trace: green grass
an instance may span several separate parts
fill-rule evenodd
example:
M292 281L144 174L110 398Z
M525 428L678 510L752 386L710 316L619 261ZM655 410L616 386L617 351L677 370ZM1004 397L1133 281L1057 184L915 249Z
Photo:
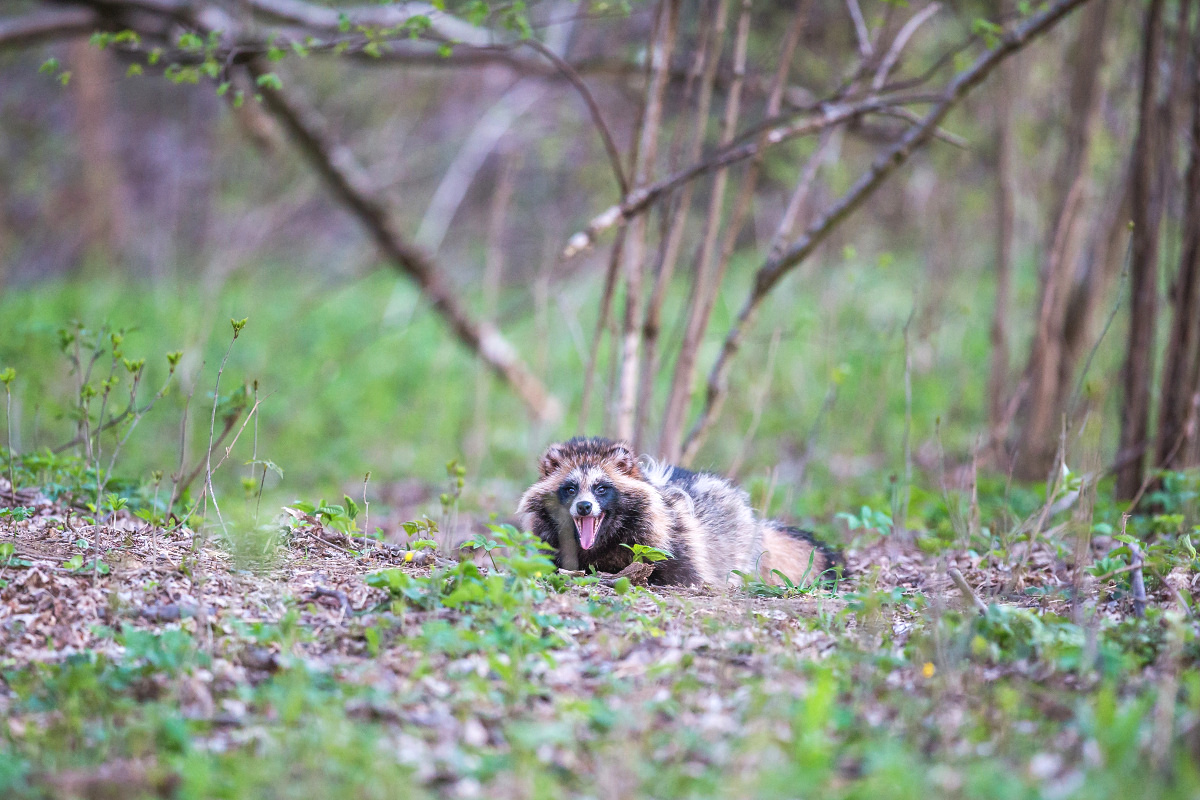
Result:
M490 390L482 418L476 419L476 386L479 367L409 286L385 270L334 285L267 269L237 276L213 291L198 283L143 284L119 279L55 281L7 290L0 299L0 364L18 370L12 386L18 453L63 443L74 433L69 414L76 389L59 348L59 329L76 319L91 328L125 329L124 355L148 362L142 395L163 383L168 351L184 351L175 387L143 422L122 453L118 473L137 477L176 470L185 394L191 391L189 458L203 452L216 370L229 344L229 319L249 318L245 331L231 349L221 394L256 384L263 402L257 429L259 455L281 466L285 478L268 480L268 496L284 501L296 496L338 496L354 489L369 470L377 483L413 478L436 483L447 456L466 456L475 487L487 492L463 500L478 509L499 492L516 494L530 476L533 455L554 437L605 432L597 410L586 427L576 419L599 278L565 281L548 313L552 331L541 331L531 315L504 324L505 332L566 406L566 419L554 429L532 425L513 395L488 376ZM775 512L809 520L827 517L879 492L886 496L904 470L902 436L905 424L903 327L915 304L911 286L921 275L917 264L855 256L831 259L830 269L786 283L764 310L733 371L734 393L696 464L722 472L742 453L741 475L756 498ZM985 426L988 298L976 295L974 275L942 286L935 308L920 299L911 339L913 361L912 446L926 465L939 446L951 462L964 460ZM751 264L734 264L732 286L719 300L701 364L709 364L738 305ZM773 467L794 465L819 420L803 483L771 477ZM767 380L757 435L744 444L755 400ZM1101 349L1092 375L1107 375L1118 355L1113 346ZM775 330L781 338L773 372L765 376L765 352ZM672 319L687 290L681 283L668 299L667 320ZM250 459L251 431L241 440L232 467ZM671 372L667 367L656 384L660 404ZM818 413L831 388L837 395L825 416ZM220 479L234 487L238 469L227 469ZM469 447L477 427L482 433L482 450ZM598 381L601 398L607 387L603 366ZM679 332L668 328L663 335L673 345ZM500 306L529 301L515 294Z

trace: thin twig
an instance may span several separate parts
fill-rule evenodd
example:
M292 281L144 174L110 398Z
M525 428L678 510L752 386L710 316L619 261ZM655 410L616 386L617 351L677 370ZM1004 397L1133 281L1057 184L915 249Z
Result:
M342 591L322 586L317 586L307 594L309 599L314 599L322 597L329 597L337 600L341 608L343 616L348 615L352 612L352 607L348 596Z
M609 127L605 121L601 110L594 97L578 73L567 61L533 36L522 40L525 45L535 50L553 63L578 92L585 104L603 142L615 178L622 196L628 194L629 186L621 162L620 154Z
M864 62L874 54L870 35L861 8L856 0L845 0L852 21L860 55Z
M947 573L963 595L964 599L968 599L971 603L981 614L986 616L988 609L987 605L981 600L971 588L960 571L957 568L951 567L947 569Z
M801 211L807 202L814 182L821 165L831 160L836 160L837 147L833 147L835 155L833 159L827 159L827 152L835 142L836 129L830 128L823 131L813 152L809 157L798 179L783 215L778 224L768 249L769 257L776 257L782 254L791 235Z
M883 89L887 79L894 70L903 49L919 27L940 9L940 3L933 1L907 21L897 34L890 47L881 62L872 82L872 88L876 93Z
M1144 618L1147 601L1143 571L1144 559L1141 549L1136 543L1130 542L1128 546L1131 556L1131 584L1135 617ZM1126 525L1130 515L1127 513L1122 515L1122 535L1126 530Z

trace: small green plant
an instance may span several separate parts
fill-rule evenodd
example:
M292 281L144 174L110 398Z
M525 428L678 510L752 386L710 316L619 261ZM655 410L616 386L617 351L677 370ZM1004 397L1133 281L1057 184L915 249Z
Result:
M441 494L439 498L442 510L440 529L448 531L452 531L456 525L460 499L465 486L466 468L455 459L446 462L446 472L448 483L448 490Z
M875 530L881 535L888 535L893 530L893 521L892 516L881 510L874 510L863 504L858 515L842 512L835 514L835 518L845 521L848 531L865 530Z
M15 557L15 545L11 542L0 542L0 590L8 585L8 581L3 577L9 566L24 567L32 566L32 562Z
M291 505L296 509L316 519L322 524L349 535L358 530L356 521L359 511L358 506L352 498L344 496L344 505L327 504L323 499L314 504L306 501L297 500Z
M629 545L622 543L622 547L629 549L633 555L633 561L636 563L655 563L669 559L675 558L669 551L650 546L639 544Z
M98 558L92 560L85 563L82 554L77 553L60 565L66 570L77 573L90 572L94 574L108 574L111 568L105 562Z
M823 587L831 586L835 592L841 579L841 567L834 567L810 579L814 567L816 551L812 550L805 571L798 581L793 582L784 572L772 568L771 573L780 583L768 583L757 572L753 574L738 570L731 571L742 580L742 589L752 596L761 597L793 597L811 593Z

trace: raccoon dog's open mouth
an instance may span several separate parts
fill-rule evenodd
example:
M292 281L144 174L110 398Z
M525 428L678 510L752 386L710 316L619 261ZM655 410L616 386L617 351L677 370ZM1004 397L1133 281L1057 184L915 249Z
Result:
M594 516L572 517L576 526L582 548L586 550L591 548L594 544L599 529L606 515L602 512L598 517Z

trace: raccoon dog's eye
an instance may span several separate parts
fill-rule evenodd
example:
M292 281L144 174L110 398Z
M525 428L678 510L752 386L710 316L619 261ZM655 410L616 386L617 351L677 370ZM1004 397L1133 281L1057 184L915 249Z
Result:
M603 497L608 491L608 487L602 485L595 487L594 492L597 497Z
M572 496L576 494L576 488L569 486L562 489L563 493L568 496Z

